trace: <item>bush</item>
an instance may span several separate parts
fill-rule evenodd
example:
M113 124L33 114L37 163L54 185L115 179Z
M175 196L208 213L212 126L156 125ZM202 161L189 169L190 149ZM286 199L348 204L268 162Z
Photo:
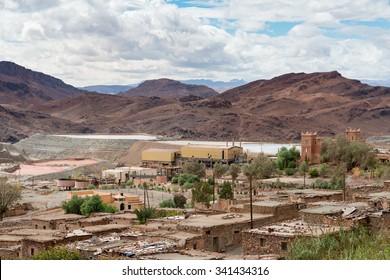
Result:
M188 182L186 182L183 186L184 189L188 189L187 190L192 188L193 186L193 184Z
M88 184L88 189L91 190L96 188L94 185L90 184L89 186Z
M70 200L66 202L62 202L62 207L65 212L65 214L76 214L81 215L81 210L80 210L82 205L85 201L85 199L79 196L75 195L74 194Z
M119 209L114 206L109 204L103 203L103 207L104 211L102 212L111 213L115 213L119 211Z
M327 176L328 174L329 176L329 165L325 163L324 163L320 165L319 171L319 175L323 177Z
M186 203L186 199L187 200L185 196L184 195L176 194L178 195L174 195L174 200L173 198L174 203L177 208L184 208Z
M155 210L154 208L140 208L135 210L135 213L140 224L146 224L148 219L152 218L154 214Z
M224 182L223 182L220 188L220 195L219 197L223 199L233 199L233 191L231 183L226 181Z
M315 178L319 176L319 172L318 169L314 168L310 169L308 173L309 173L310 177Z
M74 249L70 249L64 246L60 247L56 247L50 248L35 255L33 259L36 260L80 260L81 256L79 251Z
M168 198L170 199L162 200L159 204L159 206L162 208L176 208L176 206L172 198Z
M111 205L103 203L99 195L95 195L91 197L85 198L80 197L74 194L70 200L62 203L62 207L66 214L77 214L81 215L88 216L92 213L97 212L105 212L114 213L118 211L118 209Z
M326 181L322 179L317 179L311 184L311 188L318 189L331 189L331 186L328 181Z
M309 239L304 237L298 237L293 243L289 251L289 259L298 260L383 260L390 260L390 237L387 235L380 232L373 234L367 228L360 226L348 231L342 230L335 234L330 234L317 237L313 237Z
M171 183L176 184L178 184L178 177L176 176L171 179Z
M296 173L296 169L294 168L285 168L284 171L287 176L291 176L295 174Z

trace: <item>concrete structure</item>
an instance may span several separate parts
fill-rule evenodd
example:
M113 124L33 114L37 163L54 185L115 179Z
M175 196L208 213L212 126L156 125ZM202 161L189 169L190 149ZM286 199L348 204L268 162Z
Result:
M121 167L119 168L113 169L109 169L102 171L102 178L105 179L115 179L115 182L121 182L125 183L126 182L130 179L139 178L150 178L155 179L157 175L157 169L152 168L138 167Z
M226 163L232 163L237 161L239 157L243 154L243 147L233 146L221 147L215 146L193 145L188 145L181 148L181 155L184 160L189 160L191 159L201 161L207 163L211 162L213 163L217 162Z
M321 145L323 138L318 136L317 132L313 133L305 132L307 133L301 133L301 161L306 161L310 164L319 164L320 162Z
M70 200L73 195L81 196L82 197L86 197L95 195L99 195L102 201L105 203L113 205L119 209L120 211L129 210L133 211L139 208L143 208L144 204L141 200L139 195L132 195L121 193L113 194L111 193L101 192L94 190L86 190L84 191L72 191L67 194L67 199Z
M289 248L296 237L314 237L338 232L341 227L326 225L312 225L300 220L292 220L294 221L285 222L259 228L243 231L243 255L258 255L277 254L283 257L286 257Z
M240 244L242 241L242 230L250 228L250 214L220 214L218 215L191 217L185 220L181 220L177 227L178 230L194 234L195 235L201 235L201 238L196 238L196 241L187 244L192 245L192 249L203 250L218 252L224 251L229 246ZM272 215L253 214L253 223L255 227L258 227L273 222L274 218Z
M72 188L79 189L87 189L90 182L89 180L74 179L68 178L62 178L56 180L57 186L59 190L71 190Z

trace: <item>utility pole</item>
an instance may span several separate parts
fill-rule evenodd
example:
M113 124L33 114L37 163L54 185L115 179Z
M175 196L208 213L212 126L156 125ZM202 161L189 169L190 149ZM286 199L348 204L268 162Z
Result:
M250 176L249 179L249 184L250 200L250 221L251 229L253 229L253 208L252 191L252 176Z

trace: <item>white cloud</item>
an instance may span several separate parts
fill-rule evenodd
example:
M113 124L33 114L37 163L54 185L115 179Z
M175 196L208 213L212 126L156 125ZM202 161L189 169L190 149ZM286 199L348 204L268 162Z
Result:
M197 1L197 5L191 8L180 8L165 1L127 0L67 0L49 1L5 0L0 3L0 60L11 60L24 66L56 76L74 85L107 84L128 84L151 78L168 77L177 79L206 78L221 80L240 79L251 80L271 77L288 72L304 72L337 70L351 78L386 79L390 73L390 55L388 30L376 27L348 25L344 21L369 21L379 19L390 20L389 1L349 0L327 1L301 0L271 0L253 1L249 0ZM289 31L271 36L262 33L272 22L291 22L296 24ZM202 8L206 3L209 8Z

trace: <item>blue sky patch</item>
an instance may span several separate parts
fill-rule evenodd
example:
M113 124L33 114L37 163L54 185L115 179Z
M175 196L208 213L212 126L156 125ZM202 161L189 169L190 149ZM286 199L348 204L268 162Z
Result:
M302 23L303 22L267 22L266 25L267 25L266 29L263 30L258 33L260 33L268 35L272 37L285 36L293 27Z

